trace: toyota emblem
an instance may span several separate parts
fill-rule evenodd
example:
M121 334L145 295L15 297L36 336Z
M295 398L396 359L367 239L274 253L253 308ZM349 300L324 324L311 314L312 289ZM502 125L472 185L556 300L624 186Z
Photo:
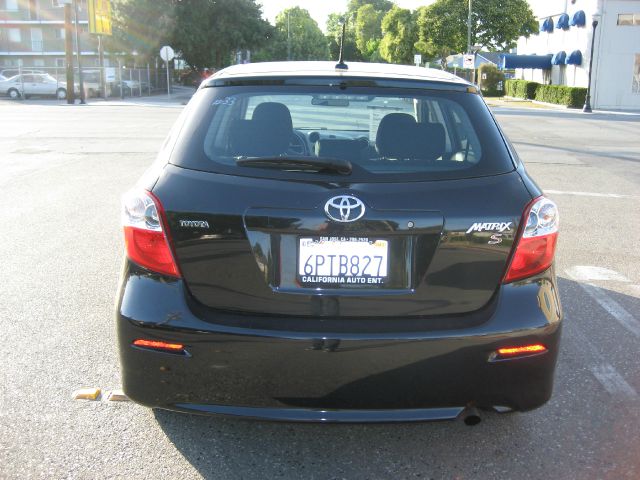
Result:
M339 222L352 222L362 218L365 212L365 207L363 202L354 196L348 195L341 195L330 198L325 205L325 212L329 219Z

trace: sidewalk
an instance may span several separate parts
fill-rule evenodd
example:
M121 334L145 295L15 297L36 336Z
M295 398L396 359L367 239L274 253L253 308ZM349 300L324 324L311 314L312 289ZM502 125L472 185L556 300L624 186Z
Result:
M103 101L100 99L92 99L90 103L96 106L102 105L105 106L123 106L127 105L136 106L159 106L173 108L180 108L188 103L191 97L195 92L195 88L180 86L173 86L171 90L171 95L163 94L158 94L150 96L134 97L126 97L124 100L116 97Z
M568 110L563 106L554 106L536 103L534 103L530 100L498 97L483 97L488 106L493 107L518 108L532 108L536 109L559 110Z
M529 100L512 98L496 97L483 97L489 107L494 108L523 109L545 110L547 111L583 114L582 108L568 108L564 106L537 102ZM592 113L587 115L603 114L608 115L616 115L636 117L640 117L640 111L627 111L619 110L615 111L607 110L594 109Z

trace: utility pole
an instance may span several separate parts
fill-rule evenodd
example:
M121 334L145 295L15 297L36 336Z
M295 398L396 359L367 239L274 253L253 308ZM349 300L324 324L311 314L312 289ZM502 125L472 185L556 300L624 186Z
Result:
M468 10L467 27L467 54L474 56L474 61L472 71L472 83L475 83L475 52L471 50L473 50L471 40L471 35L472 13L472 0L469 0Z
M472 53L471 36L471 32L472 10L472 0L469 0L468 12L467 25L467 53L470 54Z
M64 4L65 46L66 77L67 103L70 104L75 104L74 78L73 55L73 46L71 22L71 4L69 3Z
M75 34L77 54L77 60L79 75L80 104L86 104L82 72L81 59L81 44L79 34L79 23L78 4L78 0L74 0L75 20Z
M287 60L290 61L291 59L291 48L290 29L290 24L289 11L287 11Z
M100 74L100 87L102 96L104 100L107 100L107 88L104 61L104 53L103 46L102 35L97 35L98 39L99 60Z

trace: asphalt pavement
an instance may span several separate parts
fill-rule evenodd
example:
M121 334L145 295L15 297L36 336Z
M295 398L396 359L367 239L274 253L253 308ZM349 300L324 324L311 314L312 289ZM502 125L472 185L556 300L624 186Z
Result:
M69 106L52 101L16 102L0 100L0 281L0 366L0 478L285 478L580 479L640 479L640 197L640 116L496 107L495 114L536 180L561 207L561 231L557 259L565 321L554 395L548 404L533 412L503 415L486 413L478 427L467 427L461 422L378 425L300 425L193 416L144 408L133 403L108 401L108 394L120 387L114 323L114 303L123 248L119 217L120 195L132 185L151 162L182 106L179 100L158 105L140 100L126 103L92 102L86 106ZM100 387L104 395L97 401L71 399L79 387Z

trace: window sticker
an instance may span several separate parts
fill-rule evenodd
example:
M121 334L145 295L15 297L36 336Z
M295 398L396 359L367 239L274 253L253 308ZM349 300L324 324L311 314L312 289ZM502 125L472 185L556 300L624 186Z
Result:
M235 103L236 99L236 97L232 96L227 96L229 97L219 98L215 100L214 99L213 105L224 105L231 106Z

